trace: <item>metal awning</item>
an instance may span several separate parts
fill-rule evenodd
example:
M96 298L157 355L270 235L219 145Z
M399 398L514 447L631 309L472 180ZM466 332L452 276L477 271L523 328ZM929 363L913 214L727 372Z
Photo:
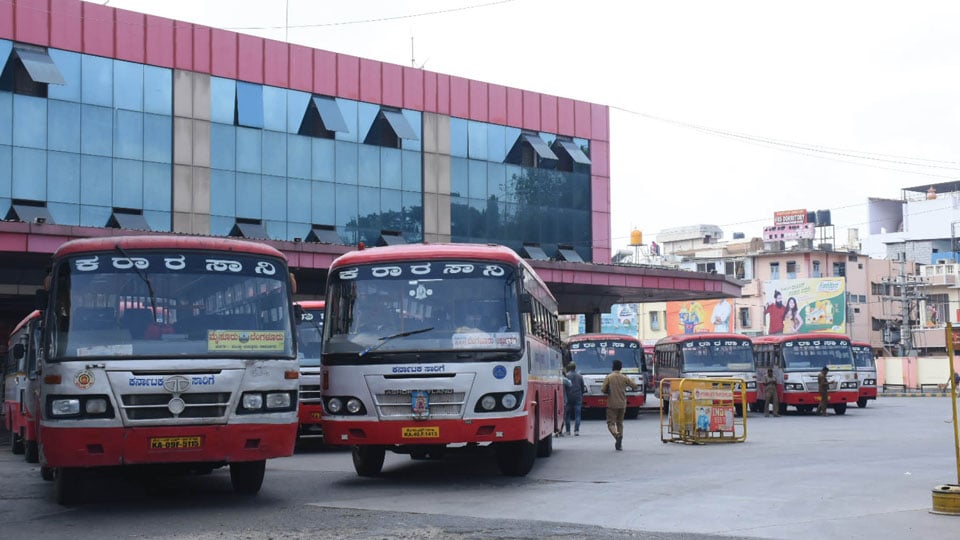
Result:
M115 228L133 230L141 230L148 231L152 230L142 214L129 212L114 211L106 224L106 228Z
M400 111L381 110L382 114L398 137L402 139L413 140L418 140L416 133L404 115Z
M304 241L311 242L329 244L343 244L343 242L333 226L322 226L314 225Z
M547 261L551 259L540 246L524 244L521 251L521 256L528 259Z
M64 85L66 82L59 70L45 49L37 47L31 47L26 45L18 44L13 46L13 54L17 55L32 80L37 83L55 84Z
M521 136L528 142L541 160L550 160L555 161L558 159L556 155L539 135L532 133L526 133Z
M264 226L260 223L242 222L237 221L231 230L229 236L234 237L266 239L270 238Z
M570 140L565 140L559 139L557 142L575 163L585 165L590 165L591 163L589 158L576 143Z
M10 208L5 217L6 221L18 221L30 223L51 224L56 224L49 211L45 206L41 206L25 204L19 204L15 202Z
M347 133L349 130L338 105L334 98L323 96L313 96L313 103L316 106L325 129L331 131Z

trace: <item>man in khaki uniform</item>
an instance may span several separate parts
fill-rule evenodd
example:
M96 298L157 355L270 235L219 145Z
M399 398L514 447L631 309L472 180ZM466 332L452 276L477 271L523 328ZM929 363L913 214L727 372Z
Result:
M818 404L817 413L827 417L827 411L829 395L829 381L827 375L829 371L828 367L824 366L818 376L819 403Z
M628 376L621 374L622 364L621 360L614 360L612 366L612 372L605 377L601 390L607 397L606 417L608 429L615 439L615 450L622 451L623 423L626 407L626 388L637 389L637 385Z

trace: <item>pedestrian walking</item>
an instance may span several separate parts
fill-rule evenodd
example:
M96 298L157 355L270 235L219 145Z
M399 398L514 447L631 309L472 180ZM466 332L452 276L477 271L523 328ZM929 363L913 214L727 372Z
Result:
M621 360L614 360L612 364L612 372L606 376L602 384L601 390L607 397L606 417L608 429L615 440L615 450L622 451L623 423L626 407L626 388L636 390L638 385L625 375L621 374L622 364Z
M778 384L777 379L772 368L768 368L766 375L763 377L762 382L765 394L764 411L764 416L770 416L770 408L772 404L772 411L776 417L780 416L778 393Z
M565 392L565 413L564 422L565 434L569 436L571 433L571 422L574 422L574 436L579 436L579 429L581 422L581 413L583 396L586 391L586 387L582 375L576 371L576 364L572 361L567 364L565 377L569 380L570 384L564 386Z
M829 371L828 367L824 366L818 375L817 379L818 381L819 401L817 410L818 414L825 416L827 415L827 411L829 391L829 382L827 375Z

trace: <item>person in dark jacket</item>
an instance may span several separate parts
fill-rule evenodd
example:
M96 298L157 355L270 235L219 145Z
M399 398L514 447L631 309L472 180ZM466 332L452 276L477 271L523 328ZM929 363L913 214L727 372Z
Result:
M565 377L569 380L570 384L565 384L565 413L564 426L566 435L570 436L571 421L574 421L574 435L579 437L579 429L581 421L581 414L582 400L583 396L586 391L586 387L582 375L576 371L576 363L570 362L566 367L566 372Z

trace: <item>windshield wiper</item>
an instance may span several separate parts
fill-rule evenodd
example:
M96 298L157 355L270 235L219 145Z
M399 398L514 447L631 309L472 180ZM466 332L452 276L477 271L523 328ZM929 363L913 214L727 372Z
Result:
M129 260L133 269L144 282L148 290L153 316L153 323L157 323L157 312L155 294L150 280L147 274L143 270L136 266L135 262L131 256L118 244L115 244L115 249Z
M370 352L374 351L389 341L398 338L422 333L430 331L434 329L434 326L420 329L402 332L395 334L378 338L379 343L369 346L358 354L359 358Z

